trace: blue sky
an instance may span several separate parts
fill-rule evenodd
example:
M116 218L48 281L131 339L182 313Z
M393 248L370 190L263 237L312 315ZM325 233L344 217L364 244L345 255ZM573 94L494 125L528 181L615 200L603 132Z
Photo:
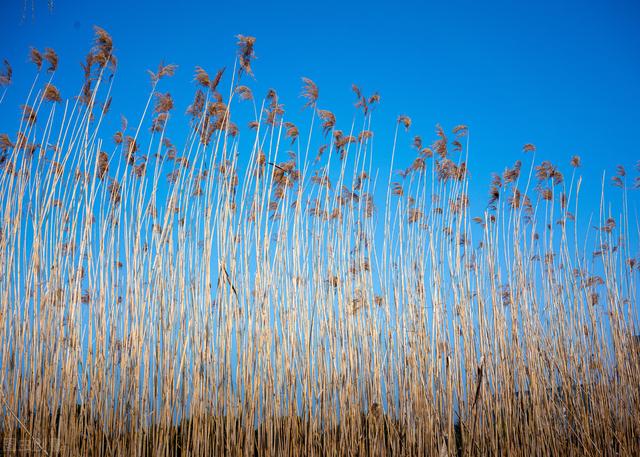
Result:
M484 198L491 171L500 171L522 157L522 144L530 142L538 146L538 158L556 161L569 173L568 161L575 153L583 158L582 176L598 190L603 169L610 175L619 162L630 168L637 159L635 132L640 122L640 30L640 5L633 1L533 2L358 2L186 2L152 1L75 2L56 0L51 12L44 0L4 2L0 22L0 56L11 60L15 79L0 114L4 120L23 101L35 70L27 62L28 47L54 47L62 60L56 81L65 96L76 94L82 84L79 63L90 47L93 24L106 28L114 38L119 65L114 91L114 112L121 112L134 121L142 110L150 89L145 69L154 69L162 59L180 65L177 75L160 90L169 90L177 101L178 111L187 107L194 90L193 67L200 64L213 74L221 66L233 66L236 33L256 36L255 81L250 82L259 97L270 87L276 87L289 113L301 117L300 76L311 77L320 87L319 106L337 112L339 128L348 129L353 117L352 82L360 85L367 94L379 90L383 101L373 121L377 145L374 160L382 165L387 163L396 116L404 112L413 118L411 133L400 137L400 153L408 156L402 165L408 165L411 139L417 133L428 143L435 139L433 128L438 121L448 130L460 123L470 125L472 191Z

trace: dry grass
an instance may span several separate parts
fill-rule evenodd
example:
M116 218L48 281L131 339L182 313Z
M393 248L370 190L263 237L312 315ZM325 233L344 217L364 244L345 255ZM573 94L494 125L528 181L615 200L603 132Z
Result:
M110 103L110 80L116 61L110 34L97 27L96 40L84 66L86 80L79 97L65 101L53 84L33 82L17 136L0 135L0 372L3 451L57 455L640 455L640 371L637 332L638 229L629 220L630 177L620 168L612 183L623 188L620 214L612 214L603 199L596 228L581 229L579 158L573 157L570 181L555 164L535 161L535 146L525 144L523 160L493 178L487 211L471 215L465 126L456 126L449 135L438 125L433 145L407 135L412 119L398 116L396 143L412 143L417 155L397 178L390 174L383 208L374 197L378 173L372 167L371 115L379 95L366 96L354 85L360 125L339 132L333 112L318 108L320 91L312 80L303 78L304 106L314 110L308 131L288 121L277 93L271 89L261 107L240 77L252 74L255 38L238 35L238 71L233 73L227 101L221 93L224 68L213 79L198 66L194 81L200 86L189 110L191 133L175 145L165 135L175 105L170 94L156 90L177 68L163 64L150 74L153 88L138 126L129 127L125 118L115 136L101 127ZM237 103L253 103L255 117L243 134L254 139L239 149L240 130L231 117ZM58 60L55 52L30 51L39 72L45 59L54 78ZM314 138L323 142L314 163L306 161ZM2 85L13 77L10 65L5 62ZM288 146L297 150L283 159Z

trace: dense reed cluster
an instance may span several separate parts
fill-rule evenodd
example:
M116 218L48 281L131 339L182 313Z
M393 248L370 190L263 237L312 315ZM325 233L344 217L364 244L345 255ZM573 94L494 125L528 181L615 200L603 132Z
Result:
M234 71L195 69L193 102L187 107L188 133L175 142L166 136L177 106L164 88L178 67L164 63L149 73L152 87L143 115L134 127L123 116L119 131L105 132L116 60L111 35L96 26L95 41L83 64L84 84L75 97L65 98L54 84L59 58L52 49L30 51L37 73L16 134L0 133L0 348L1 441L3 452L59 455L640 455L640 369L637 297L639 227L631 216L639 185L619 166L612 182L621 201L615 213L603 198L598 220L579 226L580 157L565 160L567 167L535 159L536 146L525 144L521 159L491 179L488 196L470 197L466 125L447 131L438 125L432 143L410 133L413 121L404 114L397 118L391 164L403 167L378 183L371 120L381 97L354 86L356 117L341 130L335 114L323 107L319 88L311 79L302 78L302 96L310 121L305 129L287 119L283 103L273 88L258 102L250 88L255 38L239 35ZM13 75L10 64L3 61L0 90L10 87ZM235 115L248 109L253 119Z

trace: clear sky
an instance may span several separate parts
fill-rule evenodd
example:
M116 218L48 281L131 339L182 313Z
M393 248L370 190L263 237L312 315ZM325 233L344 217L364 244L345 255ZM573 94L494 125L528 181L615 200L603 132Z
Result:
M119 63L113 109L133 119L141 112L150 89L146 68L154 69L162 59L180 65L177 75L160 89L172 92L179 111L187 107L195 88L192 82L194 65L201 65L213 74L220 67L233 65L236 33L257 36L254 90L260 98L268 87L276 87L287 110L301 117L300 76L311 77L320 87L319 106L337 112L339 128L348 129L354 114L351 83L358 83L367 94L379 90L383 100L373 124L376 135L376 161L387 162L396 116L404 112L413 118L411 133L400 138L408 155L412 136L419 133L428 144L436 138L432 131L438 121L448 130L460 123L470 126L472 189L485 192L492 171L500 171L522 157L522 144L532 142L538 147L538 158L556 161L569 173L568 161L574 153L583 156L582 175L598 189L603 169L610 175L619 162L630 168L638 158L636 134L640 118L640 3L634 1L514 1L362 2L308 2L128 1L114 0L106 2L55 0L51 11L45 0L4 0L0 9L0 56L11 60L15 79L0 114L3 120L23 101L35 70L27 61L29 46L52 47L60 54L60 69L56 81L66 97L77 93L81 84L80 62L90 47L94 24L102 26L113 36Z

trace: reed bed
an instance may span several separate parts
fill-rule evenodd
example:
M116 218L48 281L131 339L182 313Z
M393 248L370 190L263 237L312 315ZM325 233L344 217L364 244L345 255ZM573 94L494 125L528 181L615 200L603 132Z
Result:
M176 110L167 89L176 66L162 65L150 74L152 88L140 122L105 132L116 60L111 35L96 26L96 39L84 65L85 81L77 96L64 99L54 84L58 60L55 50L30 50L38 73L22 108L18 134L0 134L0 380L2 452L41 455L640 455L640 370L637 304L638 238L636 181L620 166L611 183L620 202L610 206L603 190L601 208L581 208L578 156L564 167L536 159L535 145L525 144L522 159L493 177L488 193L470 202L467 128L462 124L449 132L439 127L429 143L412 134L410 117L398 116L390 169L403 168L384 177L375 169L371 120L380 97L354 88L357 115L351 125L339 126L333 113L323 108L316 83L304 77L301 88L309 123L304 130L289 121L275 89L258 101L250 89L255 38L239 35L235 68L210 74L198 66L185 136L174 142L165 134ZM0 76L3 91L11 84L12 70L7 61ZM254 112L253 119L235 118L235 112ZM578 224L593 210L597 218Z

